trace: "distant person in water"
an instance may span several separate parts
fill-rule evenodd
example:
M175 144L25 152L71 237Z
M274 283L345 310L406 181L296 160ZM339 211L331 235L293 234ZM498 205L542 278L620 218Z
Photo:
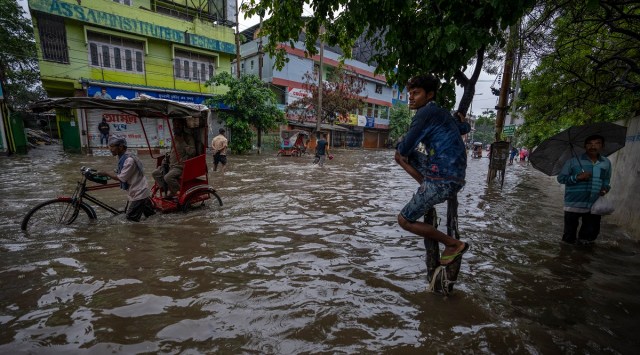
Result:
M323 167L326 160L326 157L329 151L329 148L327 139L327 135L326 133L322 133L320 138L317 143L316 148L316 152L317 162L320 167Z

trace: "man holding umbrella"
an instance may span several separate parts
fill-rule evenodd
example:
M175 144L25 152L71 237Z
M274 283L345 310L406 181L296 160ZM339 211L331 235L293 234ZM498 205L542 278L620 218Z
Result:
M601 154L605 143L603 135L590 135L584 141L585 153L570 159L565 163L557 178L558 183L565 184L564 211L564 229L562 241L571 244L578 242L585 244L593 243L600 231L601 215L591 214L591 207L598 198L609 192L611 175L611 163L608 158ZM583 222L578 234L580 218Z

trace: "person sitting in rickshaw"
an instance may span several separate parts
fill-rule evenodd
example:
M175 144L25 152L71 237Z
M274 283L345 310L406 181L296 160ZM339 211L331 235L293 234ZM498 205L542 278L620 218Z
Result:
M305 136L303 133L298 133L296 140L294 144L294 148L298 150L300 154L301 155L306 153L306 144L304 140Z
M186 123L184 119L173 119L173 129L174 139L171 150L162 165L157 168L152 174L154 179L162 191L166 192L166 198L172 198L180 191L180 178L182 174L184 166L184 161L195 156L196 151L194 138L185 130Z

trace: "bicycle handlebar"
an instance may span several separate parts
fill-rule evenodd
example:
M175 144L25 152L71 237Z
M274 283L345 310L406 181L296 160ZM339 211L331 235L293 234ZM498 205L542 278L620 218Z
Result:
M97 175L97 171L98 170L83 166L80 169L83 176L87 179L93 182L101 184L106 184L109 179L109 177L107 176Z

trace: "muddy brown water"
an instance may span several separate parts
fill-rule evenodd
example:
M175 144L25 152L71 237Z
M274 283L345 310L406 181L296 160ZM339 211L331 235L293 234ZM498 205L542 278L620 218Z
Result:
M230 156L227 174L211 173L210 178L225 204L221 209L157 215L135 225L98 208L98 220L93 224L53 229L43 233L23 233L18 225L30 206L74 189L80 167L114 168L115 158L65 154L54 146L32 150L27 156L0 157L0 193L3 199L0 208L0 354L38 353L297 354L427 353L546 354L632 354L639 348L640 266L638 242L605 220L597 246L589 249L563 246L559 243L562 227L562 187L552 179L523 164L508 166L504 187L486 183L487 159L469 159L467 185L459 194L460 235L473 246L465 256L454 294L446 298L426 292L425 256L422 240L399 229L395 216L416 188L415 183L394 164L392 151L336 150L323 169L311 164L312 156L275 158L275 154ZM112 190L95 194L115 205L124 204L124 193ZM151 159L143 157L149 177Z

